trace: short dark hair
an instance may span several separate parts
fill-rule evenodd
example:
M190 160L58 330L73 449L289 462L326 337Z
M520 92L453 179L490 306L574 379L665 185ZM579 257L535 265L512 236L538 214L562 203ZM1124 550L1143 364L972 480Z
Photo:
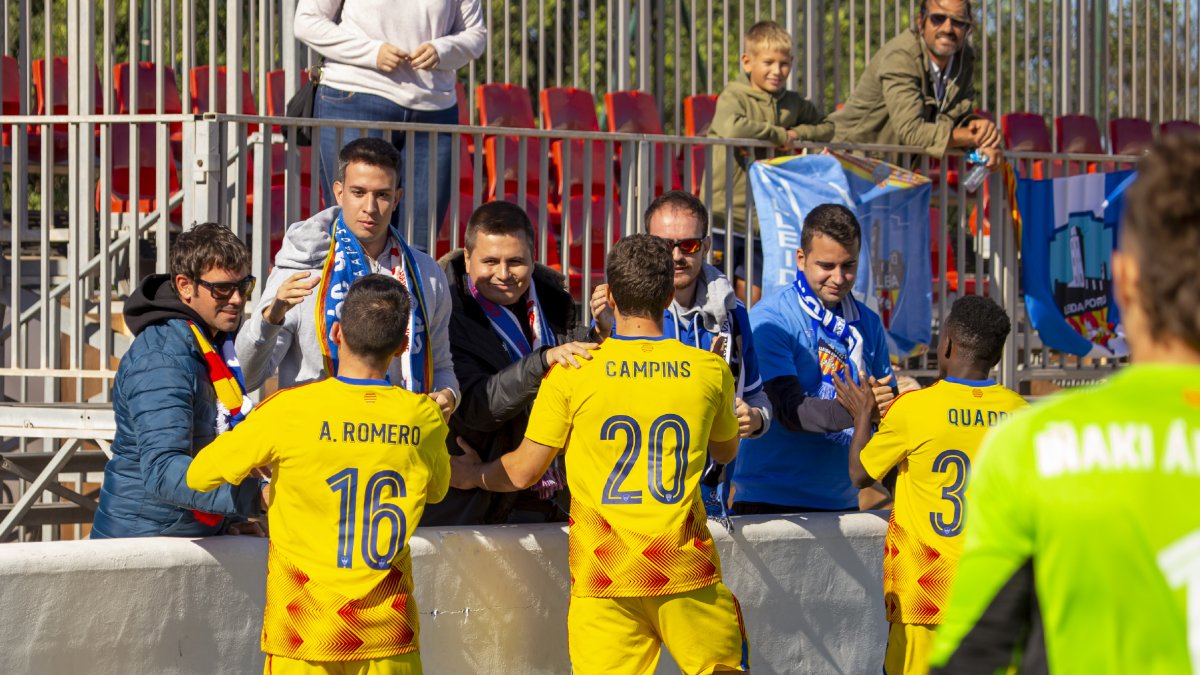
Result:
M535 233L530 219L524 209L513 203L506 201L493 201L480 206L471 214L467 225L464 244L467 252L473 252L478 234L522 236L527 240L531 253L535 248Z
M830 203L819 205L808 213L804 219L801 237L801 248L806 254L811 251L813 238L819 234L829 237L851 252L862 244L861 227L854 213L843 205Z
M676 210L691 214L701 223L701 236L707 236L709 216L707 209L701 200L691 193L680 190L672 190L662 194L651 203L644 213L643 221L648 231L652 217L660 211L671 210Z
M341 330L347 347L355 354L378 361L388 361L403 342L408 331L411 302L407 288L393 277L379 274L371 274L359 278L351 286L347 293L341 309Z
M606 265L607 281L618 308L623 316L661 319L663 311L674 290L674 263L670 246L664 239L647 234L633 234L620 239L610 250Z
M397 186L400 182L400 167L401 157L399 152L393 144L381 138L373 137L361 137L347 143L338 153L338 164L335 182L344 182L348 165L352 163L361 163L383 169L392 172Z
M962 349L967 357L979 365L990 369L998 363L1002 355L1004 345L1011 330L1011 323L1007 313L999 304L984 296L968 295L957 299L953 304L942 326L952 340L955 348Z
M1195 350L1200 351L1200 278L1195 273L1200 267L1200 192L1195 187L1200 184L1200 134L1180 133L1160 138L1137 166L1138 176L1127 192L1125 213L1121 228L1121 248L1131 255L1139 271L1140 287L1145 300L1142 304L1151 332L1178 337ZM1170 255L1170 263L1164 262L1163 255Z
M172 277L182 275L194 280L199 279L202 274L213 269L222 269L234 272L250 272L250 252L246 245L228 228L213 222L206 222L195 226L178 235L171 253L169 270Z

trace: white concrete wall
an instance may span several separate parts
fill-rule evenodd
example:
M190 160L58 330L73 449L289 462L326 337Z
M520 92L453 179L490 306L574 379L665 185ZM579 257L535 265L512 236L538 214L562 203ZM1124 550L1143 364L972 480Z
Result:
M0 545L0 673L261 673L262 656L258 649L267 549L265 541L240 536L203 539L148 539ZM739 598L748 624L754 673L880 673L886 634L880 582L885 521L877 513L737 518L738 531L732 536L714 527L727 584ZM420 609L421 650L426 672L432 675L467 673L569 673L565 623L569 581L565 527L547 526L422 529L412 541L417 602ZM666 658L658 671L673 672Z

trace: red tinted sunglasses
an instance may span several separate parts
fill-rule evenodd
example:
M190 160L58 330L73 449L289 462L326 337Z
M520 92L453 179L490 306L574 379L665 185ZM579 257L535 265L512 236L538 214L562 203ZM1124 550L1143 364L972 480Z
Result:
M704 242L707 237L701 237L699 238L671 239L663 238L672 248L678 247L683 254L693 254L701 250Z

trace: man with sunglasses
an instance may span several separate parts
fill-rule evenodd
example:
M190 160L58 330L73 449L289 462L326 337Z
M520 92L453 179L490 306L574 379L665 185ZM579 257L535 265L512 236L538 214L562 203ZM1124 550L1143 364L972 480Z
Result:
M674 190L663 194L651 203L644 215L647 232L668 241L673 247L675 297L664 314L664 334L691 346L717 353L731 368L736 388L735 409L741 438L756 438L766 433L771 421L771 406L760 377L748 313L728 278L715 267L704 262L712 244L708 232L708 212L703 203L690 193ZM612 335L614 325L605 283L594 290L590 304L598 335ZM703 479L710 515L724 514L723 506L715 501L714 489L721 481L721 466L709 464Z
M949 148L977 148L987 155L989 167L998 166L1002 153L1002 138L994 123L975 114L973 75L976 56L967 41L973 25L970 0L924 0L915 25L883 46L874 56L842 109L828 116L836 126L834 142L895 144L919 147L928 155L941 159Z
M194 454L221 433L238 424L251 409L232 344L241 321L243 307L255 283L246 246L226 227L207 222L179 235L171 253L170 273L148 275L125 303L124 318L135 339L119 364L112 393L117 427L93 525L91 538L158 536L205 536L223 533L263 534L258 525L245 519L261 515L262 481L253 477L203 494L187 488L185 476Z

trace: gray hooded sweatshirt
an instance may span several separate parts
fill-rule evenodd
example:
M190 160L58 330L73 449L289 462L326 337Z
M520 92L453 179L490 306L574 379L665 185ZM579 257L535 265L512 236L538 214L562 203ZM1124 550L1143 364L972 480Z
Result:
M341 208L334 206L289 227L257 306L243 324L236 341L236 350L248 390L258 389L270 375L278 370L280 389L319 380L325 376L321 348L315 325L315 305L322 290L320 286L288 311L282 324L277 326L267 323L262 313L274 298L278 289L296 272L307 271L319 278L329 248L332 226ZM431 311L428 348L433 349L434 378L430 392L450 388L458 402L459 386L455 376L450 352L449 325L452 302L444 272L432 258L418 250L412 249ZM389 371L392 383L399 384L403 381L401 360L395 358Z

